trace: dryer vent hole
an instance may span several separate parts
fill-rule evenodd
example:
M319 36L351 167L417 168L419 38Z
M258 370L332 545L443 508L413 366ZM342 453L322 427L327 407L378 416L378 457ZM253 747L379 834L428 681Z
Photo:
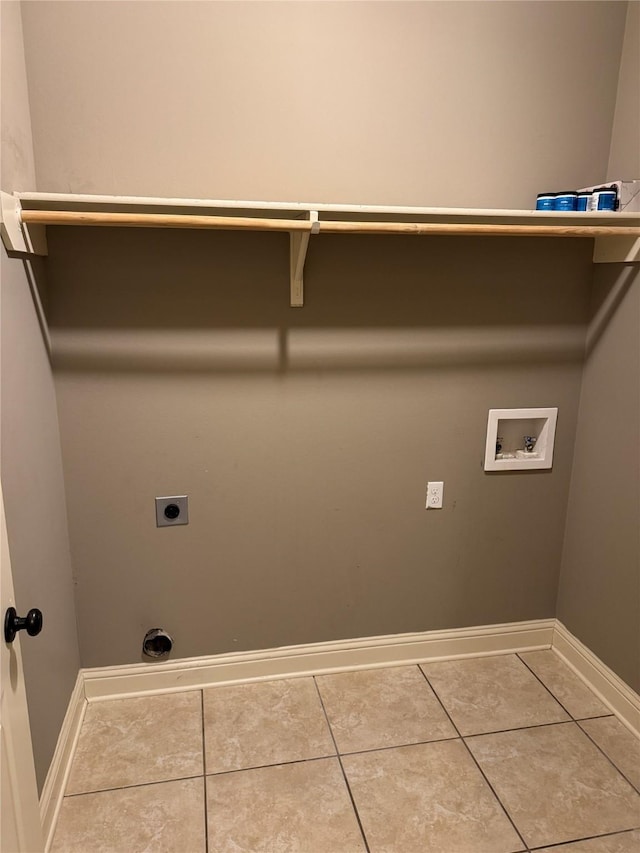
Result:
M169 634L161 628L149 629L144 637L142 650L144 655L148 657L157 658L165 657L169 655L172 649L173 641Z

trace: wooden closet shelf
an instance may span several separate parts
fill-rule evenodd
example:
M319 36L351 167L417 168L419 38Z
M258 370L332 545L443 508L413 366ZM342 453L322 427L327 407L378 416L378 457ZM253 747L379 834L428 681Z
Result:
M289 233L291 306L303 305L303 271L310 238L317 234L422 235L461 237L506 237L586 238L594 240L594 262L640 262L640 213L589 212L583 213L541 212L527 210L439 208L310 203L161 198L17 192L13 194L1 192L2 236L7 249L21 253L46 254L45 226L80 226L241 230Z

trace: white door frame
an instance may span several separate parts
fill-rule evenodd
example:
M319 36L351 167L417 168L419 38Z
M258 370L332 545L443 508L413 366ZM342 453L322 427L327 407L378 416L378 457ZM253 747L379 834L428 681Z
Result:
M3 634L0 645L0 738L1 790L0 853L41 853L44 849L37 789L19 634L11 645L5 642ZM0 611L3 633L5 613L8 606L16 606L14 594L2 491L0 484L0 567L1 575L0 598L1 604Z

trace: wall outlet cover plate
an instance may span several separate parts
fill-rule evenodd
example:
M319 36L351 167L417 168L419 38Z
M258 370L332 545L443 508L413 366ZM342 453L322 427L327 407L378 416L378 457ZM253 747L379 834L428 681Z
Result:
M155 498L156 520L157 527L185 525L189 523L188 514L188 496L182 495L180 496L164 496Z

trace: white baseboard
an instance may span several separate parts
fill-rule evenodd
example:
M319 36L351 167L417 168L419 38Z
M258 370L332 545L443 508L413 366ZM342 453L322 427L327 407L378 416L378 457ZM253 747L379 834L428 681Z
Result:
M84 691L84 679L80 670L62 725L55 750L40 797L40 815L45 843L45 851L49 851L53 838L56 823L82 724L87 704Z
M572 634L560 621L556 620L552 643L554 649L574 672L579 675L587 685L637 737L640 737L640 697L586 646Z
M386 636L286 647L256 652L240 652L216 656L185 659L167 663L133 665L82 670L87 700L91 701L201 688L207 686L401 665L437 660L489 655L520 651L550 648L556 619L545 619L505 624Z

